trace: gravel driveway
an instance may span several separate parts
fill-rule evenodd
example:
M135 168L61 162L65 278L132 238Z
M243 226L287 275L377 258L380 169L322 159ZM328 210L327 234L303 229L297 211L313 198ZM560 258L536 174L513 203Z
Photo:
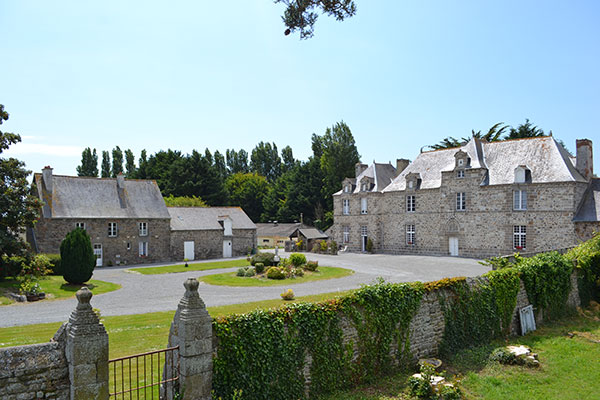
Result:
M487 272L489 268L478 264L477 260L464 258L420 256L400 256L376 254L359 254L349 253L336 256L313 254L307 254L307 259L319 261L319 265L344 267L356 271L353 275L343 278L283 286L267 287L236 287L214 286L200 283L199 294L208 306L216 306L279 298L279 294L286 288L291 287L297 296L301 296L359 288L363 284L369 284L379 277L392 282L429 281L458 276L476 276ZM144 275L137 273L127 272L128 267L98 268L92 278L122 284L122 289L92 297L92 306L100 309L103 316L124 315L174 310L184 292L183 283L187 278L220 273L237 270L236 268L155 275ZM76 305L75 298L63 300L52 300L30 303L19 303L0 307L0 327L50 322L66 321ZM286 253L280 252L281 257L288 257Z

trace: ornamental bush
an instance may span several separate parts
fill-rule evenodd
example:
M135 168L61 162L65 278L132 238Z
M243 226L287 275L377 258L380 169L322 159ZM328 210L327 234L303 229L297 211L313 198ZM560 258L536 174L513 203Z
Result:
M596 233L591 239L579 245L568 252L566 256L574 265L578 273L578 286L580 298L582 306L587 306L591 300L600 301L600 233Z
M256 263L254 266L257 274L260 274L264 272L264 268L265 268L263 263Z
M318 261L308 261L303 267L305 270L313 272L317 270L318 268Z
M289 260L295 267L299 267L303 265L307 262L306 258L304 254L296 253L292 253L289 258Z
M270 267L267 272L267 278L269 279L284 280L286 276L285 272L283 268L275 267Z
M61 261L60 254L45 254L45 256L49 259L50 265L50 273L51 275L55 275L62 276L63 274Z
M255 269L251 267L247 269L245 273L245 277L252 277L256 275Z
M96 262L96 258L93 251L90 239L87 233L84 229L77 228L67 234L60 246L61 263L63 270L63 276L66 281L71 284L82 284L86 282L92 277Z
M236 276L240 277L244 277L246 272L248 268L249 267L241 267L237 269Z
M253 256L250 262L253 267L257 263L261 263L265 266L271 266L275 264L274 261L274 254L272 253L260 252Z

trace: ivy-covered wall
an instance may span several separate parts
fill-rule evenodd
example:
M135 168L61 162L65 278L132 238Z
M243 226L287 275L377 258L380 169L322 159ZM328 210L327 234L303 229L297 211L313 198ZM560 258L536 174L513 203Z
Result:
M575 259L556 253L546 253L527 259L519 258L513 263L474 279L454 278L433 282L389 284L382 281L362 288L346 297L317 304L295 304L279 309L226 317L214 320L215 344L213 387L215 398L232 399L236 391L243 390L242 399L313 399L332 391L369 381L378 376L411 366L420 358L448 354L460 349L519 332L518 309L532 303L536 309L536 320L558 317L580 305L578 277L574 272Z

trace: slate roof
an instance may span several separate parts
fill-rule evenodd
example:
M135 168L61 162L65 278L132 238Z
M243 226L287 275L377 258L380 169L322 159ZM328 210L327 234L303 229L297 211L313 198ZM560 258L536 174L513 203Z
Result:
M473 138L459 150L466 152L471 160L471 168L487 168L489 177L481 184L490 185L514 184L514 171L517 166L525 165L531 172L532 183L569 182L587 182L575 168L567 151L550 136L533 138L510 140L489 143ZM383 190L384 192L405 190L406 184L406 175L411 172L419 173L422 180L420 189L440 188L441 184L442 172L455 170L455 154L459 148L422 152L390 185Z
M376 192L381 191L391 183L396 175L396 168L390 164L378 163L374 162L365 169L359 176L352 180L356 186L353 193L360 193L360 181L365 177L372 178L375 184L371 191L372 192ZM343 189L334 194L342 194Z
M301 228L297 229L302 235L303 236L308 239L327 239L329 235L327 235L318 229L316 228Z
M256 225L258 237L270 237L274 236L285 237L289 237L295 230L303 225L300 223L276 223L278 224L270 223L257 223Z
M135 218L149 219L170 218L158 186L155 181L147 180L124 180L124 188L120 191L117 186L117 179L105 178L75 177L68 176L52 175L52 194L48 193L43 185L41 173L35 173L34 178L40 199L45 204L42 208L42 213L45 218Z
M229 217L232 221L232 229L256 229L256 226L240 207L168 207L167 209L171 219L171 230L175 231L198 230L224 230L219 222Z
M589 186L584 195L580 206L573 220L575 222L595 222L600 221L600 178L593 178L591 181Z

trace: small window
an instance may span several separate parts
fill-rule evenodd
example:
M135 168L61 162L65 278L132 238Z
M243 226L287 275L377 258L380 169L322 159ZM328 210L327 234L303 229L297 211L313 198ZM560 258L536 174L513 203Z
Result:
M349 199L344 199L343 202L343 215L349 215L350 213L350 203Z
M360 227L361 231L361 236L366 237L368 233L367 226L362 226Z
M460 192L456 194L456 210L459 211L465 211L466 209L466 193L464 192Z
M118 227L116 222L112 222L108 223L108 236L111 237L116 237L118 233Z
M146 222L140 222L138 223L139 231L139 236L147 236L148 234L148 223Z
M513 193L513 209L516 210L527 210L527 191L523 190L515 190Z
M411 190L413 188L414 184L413 182L415 182L411 180L411 181L408 182L408 186Z
M361 214L367 214L367 199L368 198L365 197L361 198Z
M345 244L349 243L350 235L350 227L348 226L343 226L343 236L342 240Z
M129 242L127 242L126 246L127 250L130 250L131 248L131 243Z
M463 170L458 170L457 173L457 178L464 178L465 174L465 171Z
M409 212L415 212L416 210L416 199L414 195L410 195L406 196L406 211Z
M270 242L269 239L263 239L263 243L269 243Z
M464 164L464 160L462 159L458 159L458 166L463 166Z
M526 226L514 226L513 229L513 245L515 250L522 250L526 249Z
M85 222L77 222L76 224L76 228L82 229L84 230L86 229L86 225Z
M406 225L406 244L410 246L414 246L415 244L415 225L413 224L408 224L410 225Z
M345 193L349 193L351 191L350 189L350 185L345 185L344 187L344 191Z
M139 242L139 255L140 257L144 257L148 256L148 242Z

